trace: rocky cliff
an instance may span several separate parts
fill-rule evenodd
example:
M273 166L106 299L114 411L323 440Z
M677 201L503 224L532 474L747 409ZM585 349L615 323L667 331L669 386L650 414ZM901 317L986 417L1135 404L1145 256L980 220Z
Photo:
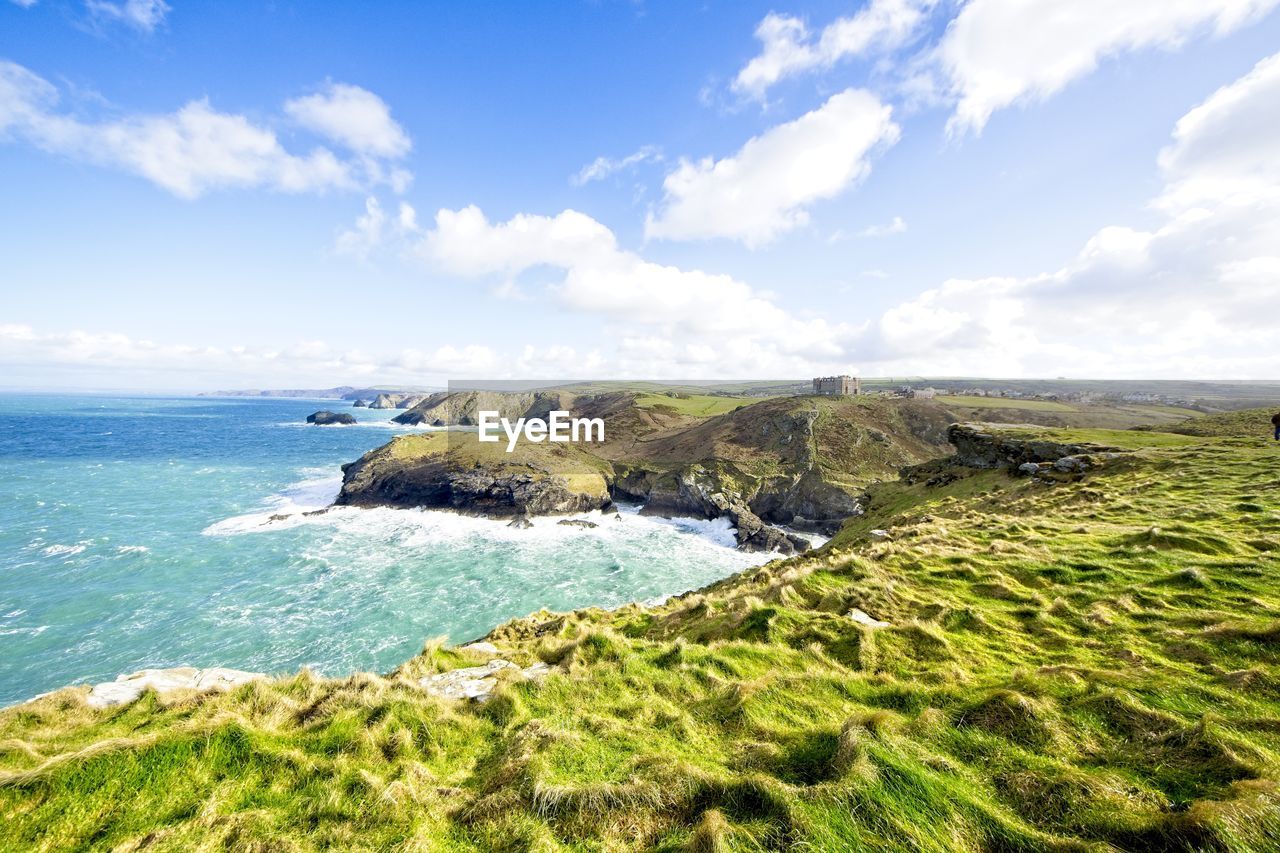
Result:
M497 411L499 416L514 421L519 418L546 418L551 410L571 410L575 396L566 392L543 391L520 393L509 393L486 391L463 391L459 392L441 392L419 399L404 413L393 418L395 422L408 425L424 424L438 426L456 425L473 426L478 423L478 411Z
M344 480L336 503L340 505L446 508L463 512L497 517L566 514L607 508L611 504L606 469L581 454L561 446L529 445L510 457L494 446L480 444L474 436L435 434L402 436L343 467Z

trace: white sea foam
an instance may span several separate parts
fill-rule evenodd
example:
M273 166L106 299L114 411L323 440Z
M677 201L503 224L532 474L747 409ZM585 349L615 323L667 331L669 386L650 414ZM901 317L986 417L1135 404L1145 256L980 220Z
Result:
M116 547L116 551L121 554L141 554L148 553L150 549L146 546L138 545L122 545Z
M328 468L305 468L298 473L305 478L288 486L279 493L268 498L264 509L225 519L210 525L202 531L205 535L231 535L258 531L268 525L274 529L293 526L309 519L301 514L329 507L337 496L342 482L342 475Z
M445 430L449 427L445 427L423 424L401 424L388 419L377 419L373 420L359 420L354 424L327 424L319 425L319 428L338 429L361 427L409 432L428 432ZM275 426L289 428L306 428L315 429L317 425L304 422L279 422Z
M48 546L42 549L41 553L46 556L71 556L82 553L88 546L89 542L83 542L73 545L57 544Z

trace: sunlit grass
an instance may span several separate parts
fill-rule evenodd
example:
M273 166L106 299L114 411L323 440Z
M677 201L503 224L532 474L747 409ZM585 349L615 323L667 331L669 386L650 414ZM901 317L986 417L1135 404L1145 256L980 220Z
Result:
M303 674L218 695L145 698L129 708L95 712L76 688L0 713L0 845L12 849L121 846L468 850L765 849L998 850L1274 850L1280 845L1280 475L1267 440L1070 429L1051 436L1124 448L1124 454L1074 482L1046 483L997 471L953 470L954 480L875 485L869 510L818 553L776 562L656 607L535 614L500 627L490 638L518 664L542 659L559 667L543 684L509 683L486 705L450 704L425 696L413 682L427 672L474 664L483 658L431 644L394 674L330 681ZM846 615L856 607L888 627L862 626Z

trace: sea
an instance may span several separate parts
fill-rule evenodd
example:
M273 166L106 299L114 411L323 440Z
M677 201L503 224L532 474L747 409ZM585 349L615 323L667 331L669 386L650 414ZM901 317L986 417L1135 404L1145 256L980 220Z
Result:
M661 600L764 562L770 555L738 552L727 521L641 517L636 508L577 516L597 523L597 528L560 525L556 519L537 519L529 530L440 510L341 507L312 517L300 513L330 505L341 484L341 466L403 432L430 428L394 425L395 410L354 409L341 400L0 394L0 706L15 703L64 685L102 682L143 668L219 666L281 674L307 667L326 676L390 671L438 636L456 644L478 638L502 622L543 608L562 610ZM356 426L306 425L306 415L321 409L351 412Z

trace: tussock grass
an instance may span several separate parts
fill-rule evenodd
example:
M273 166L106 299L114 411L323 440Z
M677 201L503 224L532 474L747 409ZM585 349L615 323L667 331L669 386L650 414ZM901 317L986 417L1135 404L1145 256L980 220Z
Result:
M147 696L125 709L90 710L80 687L0 712L0 849L120 848L747 851L781 849L986 850L1271 850L1280 848L1280 525L1273 450L1263 439L1090 431L1086 440L1130 450L1123 463L1090 471L1080 482L1044 484L994 471L957 470L938 484L891 482L871 487L870 507L818 553L775 562L657 606L533 614L500 627L489 637L509 660L557 666L542 683L507 683L483 706L432 700L414 685L424 675L482 662L485 657L432 642L393 673L326 680L309 673L245 685L227 694ZM847 615L856 608L889 625L861 625ZM1053 434L1056 440L1084 440L1073 430Z

